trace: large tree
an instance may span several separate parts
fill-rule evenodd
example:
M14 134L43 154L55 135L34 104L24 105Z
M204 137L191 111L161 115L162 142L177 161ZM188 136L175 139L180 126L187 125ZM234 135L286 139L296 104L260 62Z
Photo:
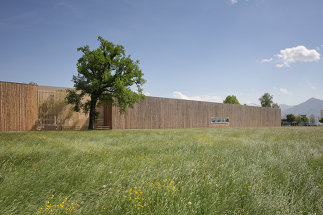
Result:
M262 107L268 107L275 108L279 108L279 105L278 104L273 102L273 96L268 93L264 93L264 95L259 98L259 102L260 101Z
M280 107L277 103L273 103L271 107L274 108L280 108Z
M105 40L101 37L97 37L100 44L98 48L91 51L88 45L76 49L84 54L79 59L77 63L77 76L73 75L73 79L75 90L68 90L67 97L67 102L73 105L75 111L83 110L85 113L89 113L89 129L94 129L95 121L97 115L96 108L98 102L117 105L120 109L121 112L125 112L128 107L132 107L136 103L142 98L144 98L142 86L145 82L142 71L139 67L139 61L132 60L130 55L126 56L124 47L121 45L116 45L111 42Z
M232 104L240 104L238 100L235 95L230 95L232 96L228 95L224 101L223 102L223 103Z

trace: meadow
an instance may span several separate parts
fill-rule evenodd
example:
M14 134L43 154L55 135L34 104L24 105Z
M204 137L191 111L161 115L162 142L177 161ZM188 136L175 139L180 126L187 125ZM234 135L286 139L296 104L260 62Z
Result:
M201 129L151 130L85 131L59 131L0 133L0 215L10 214L323 214L322 180L323 174L323 127L279 127L277 128L223 128Z

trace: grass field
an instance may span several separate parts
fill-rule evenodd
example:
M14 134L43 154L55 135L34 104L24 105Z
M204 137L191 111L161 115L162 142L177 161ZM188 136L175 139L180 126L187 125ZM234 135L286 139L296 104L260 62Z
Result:
M293 128L224 128L202 129L161 130L99 131L33 132L9 133L0 133L0 214L157 214L323 214L322 180L323 174L323 128L315 127Z

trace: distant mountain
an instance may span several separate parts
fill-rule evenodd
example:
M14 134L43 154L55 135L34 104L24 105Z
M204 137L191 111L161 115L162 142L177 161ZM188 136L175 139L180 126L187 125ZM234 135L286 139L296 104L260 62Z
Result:
M295 106L292 105L281 104L279 105L282 113L286 111L286 110Z
M320 110L323 110L323 100L318 99L314 98L312 98L298 105L293 106L284 110L283 111L282 106L281 104L282 115L290 114L299 115L308 115L312 114L317 117L321 116L320 115ZM283 107L285 108L284 104Z

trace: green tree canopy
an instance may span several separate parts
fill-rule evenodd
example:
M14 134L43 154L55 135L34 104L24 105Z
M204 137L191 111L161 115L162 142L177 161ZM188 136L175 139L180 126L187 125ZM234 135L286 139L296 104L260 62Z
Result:
M286 119L287 121L293 123L291 122L295 122L296 118L295 115L291 114L287 114L286 117Z
M301 121L305 122L309 122L309 118L308 120L307 116L301 116Z
M273 102L273 96L268 93L266 93L261 97L259 99L262 107L271 107L271 106Z
M318 121L321 123L323 123L323 118L322 118Z
M280 108L278 104L273 102L273 96L268 93L264 93L264 95L259 98L259 100L261 104L262 107Z
M80 111L82 109L86 114L89 110L89 129L94 129L95 118L97 114L96 109L98 102L109 104L114 104L119 107L121 112L125 112L128 107L132 107L136 103L142 98L144 98L142 86L145 82L142 71L139 67L139 61L132 60L130 55L126 56L124 47L121 45L116 45L111 42L105 40L101 37L97 37L100 44L98 48L91 51L88 45L76 49L84 54L79 59L77 63L77 76L73 75L73 79L75 90L68 90L67 99L68 103L72 104L76 112Z
M280 108L280 107L277 103L273 103L272 106L272 108Z
M309 120L305 115L300 115L296 117L295 121L299 124L301 122L307 123Z
M224 101L223 102L223 103L232 104L240 104L238 100L235 95L228 95Z

